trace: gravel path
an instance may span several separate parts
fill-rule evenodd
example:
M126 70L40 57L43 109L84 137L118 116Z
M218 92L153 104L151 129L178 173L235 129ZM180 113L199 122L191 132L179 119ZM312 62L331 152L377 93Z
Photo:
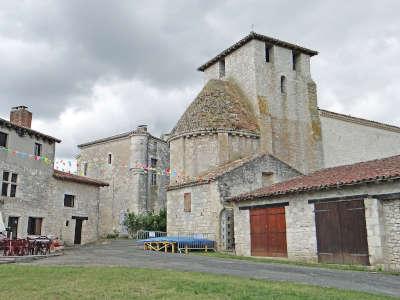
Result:
M117 240L112 242L108 241L99 245L92 245L66 250L64 255L32 262L33 265L62 265L83 266L88 265L105 266L117 266L162 269L168 269L222 274L269 280L294 282L327 287L331 287L384 294L400 297L400 276L389 275L380 273L334 270L321 268L297 266L280 264L216 258L195 255L169 254L144 251L131 240Z

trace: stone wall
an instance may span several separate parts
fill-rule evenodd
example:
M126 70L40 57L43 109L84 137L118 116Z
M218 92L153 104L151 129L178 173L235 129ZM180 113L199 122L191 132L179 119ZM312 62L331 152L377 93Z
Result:
M376 195L381 195L400 192L400 181L388 183L372 184L341 188L340 190L334 189L326 191L303 193L253 201L248 201L236 204L234 209L236 254L241 255L251 255L250 229L249 210L239 210L239 206L246 206L290 202L285 208L288 258L294 260L317 262L317 245L314 210L314 205L307 202L311 199L324 199L348 196L370 195L364 200L367 235L369 249L370 263L374 266L382 266L387 270L400 271L400 199L392 200L378 200Z
M286 233L288 258L292 260L297 260L313 262L317 262L317 246L315 226L314 206L309 204L306 197L283 197L282 199L269 201L265 200L247 203L244 205L254 205L278 203L289 202L289 205L285 207L286 227ZM235 222L235 238L236 254L238 255L251 256L250 223L249 210L239 210L238 205L236 205L234 210L235 214L234 218Z
M219 194L217 188L217 183L213 183L200 185L168 191L167 214L167 227L168 235L175 236L173 235L203 234L207 234L208 238L218 241L219 235L219 216L223 207L219 199ZM191 212L184 212L184 193L191 193Z
M385 234L383 254L385 267L389 270L400 271L400 199L395 200L387 200L383 202L384 224L383 226Z
M76 220L72 217L87 217L88 219L83 221L82 226L82 244L95 241L99 238L100 231L99 224L99 209L100 201L99 194L101 188L85 184L64 181L56 179L52 179L50 183L50 192L48 198L48 217L43 220L43 229L46 234L54 234L61 238L68 246L74 244L75 226ZM74 207L64 207L64 194L75 195Z
M304 53L299 54L296 70L293 70L292 55L292 50L278 46L272 45L270 51L270 62L265 62L265 43L257 40L252 40L225 57L226 79L236 82L250 100L260 127L261 135L261 141L260 150L271 152L289 163L304 173L308 173L323 167L323 154L321 132L321 126L318 113L316 87L310 75L310 57ZM205 70L205 78L210 79L219 74L216 70L218 62ZM286 77L286 92L281 93L281 75Z
M205 134L201 134L193 136L184 136L171 140L170 145L171 169L177 172L171 174L171 182L178 182L182 180L182 177L191 177L196 176L226 162L235 160L257 153L259 146L259 140L257 135L247 135L242 132L232 132L210 132Z
M322 116L321 119L324 154L325 167L329 167L348 164L391 156L400 154L400 130L397 132L371 126L363 125L330 117Z
M239 167L220 176L216 182L188 187L184 187L168 191L168 203L167 207L168 219L168 234L203 233L212 234L219 246L220 242L221 219L220 215L225 206L224 200L230 197L262 187L263 183L262 178L262 172L270 172L274 174L274 179L276 182L288 179L301 174L275 158L268 155L263 155ZM184 193L191 193L192 197L192 213L183 212L183 198Z
M123 233L127 232L122 224L126 211L141 213L147 211L158 211L166 206L166 186L169 181L169 177L165 171L169 166L169 148L167 143L144 132L135 132L123 135L119 138L106 140L102 142L81 146L78 161L79 166L78 171L82 175L84 163L88 163L88 177L99 179L103 181L108 182L110 186L103 188L100 195L100 218L101 222L100 231L103 236L113 231ZM150 167L152 158L157 160L156 171L146 171L145 168ZM151 172L157 174L156 185L151 185ZM112 154L112 163L108 165L108 154Z
M281 182L300 175L300 173L281 161L269 155L263 155L221 176L218 180L218 187L221 197L220 201L222 202L231 197L263 187L262 173L273 173L273 183Z
M78 160L78 174L82 176L83 174L84 163L88 164L86 176L108 182L109 186L102 189L100 195L100 231L101 235L105 235L115 230L120 232L120 212L129 209L137 213L137 205L131 202L132 195L134 195L133 185L129 183L133 182L133 174L129 171L130 165L130 149L131 143L130 138L123 138L107 142L93 145L87 147L81 148ZM112 163L108 165L108 154L112 154Z
M250 219L249 210L239 210L237 205L234 209L234 225L235 247L235 253L240 256L251 256L251 248L250 223Z

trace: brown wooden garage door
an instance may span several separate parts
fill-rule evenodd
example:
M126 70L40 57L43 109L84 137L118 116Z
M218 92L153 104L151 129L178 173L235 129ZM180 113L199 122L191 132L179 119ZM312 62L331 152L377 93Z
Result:
M250 210L251 238L251 256L262 256L287 257L286 231L285 212L285 207L270 207L268 208L256 208Z
M317 243L319 262L346 264L358 264L369 265L369 261L365 215L364 200L353 200L351 201L328 202L320 203L315 203L315 213L317 237Z

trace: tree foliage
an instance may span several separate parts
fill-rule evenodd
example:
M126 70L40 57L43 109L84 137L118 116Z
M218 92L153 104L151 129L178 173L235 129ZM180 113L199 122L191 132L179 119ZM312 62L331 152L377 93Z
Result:
M166 231L166 210L162 209L158 214L151 212L144 213L140 214L136 214L133 212L129 212L125 214L124 224L127 228L129 233L133 236L136 232L140 230L157 231Z

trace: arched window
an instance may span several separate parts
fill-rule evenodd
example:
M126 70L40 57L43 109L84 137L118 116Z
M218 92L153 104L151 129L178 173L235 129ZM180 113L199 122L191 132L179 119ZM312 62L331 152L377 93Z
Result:
M284 94L286 93L286 78L285 76L281 76L281 93Z

